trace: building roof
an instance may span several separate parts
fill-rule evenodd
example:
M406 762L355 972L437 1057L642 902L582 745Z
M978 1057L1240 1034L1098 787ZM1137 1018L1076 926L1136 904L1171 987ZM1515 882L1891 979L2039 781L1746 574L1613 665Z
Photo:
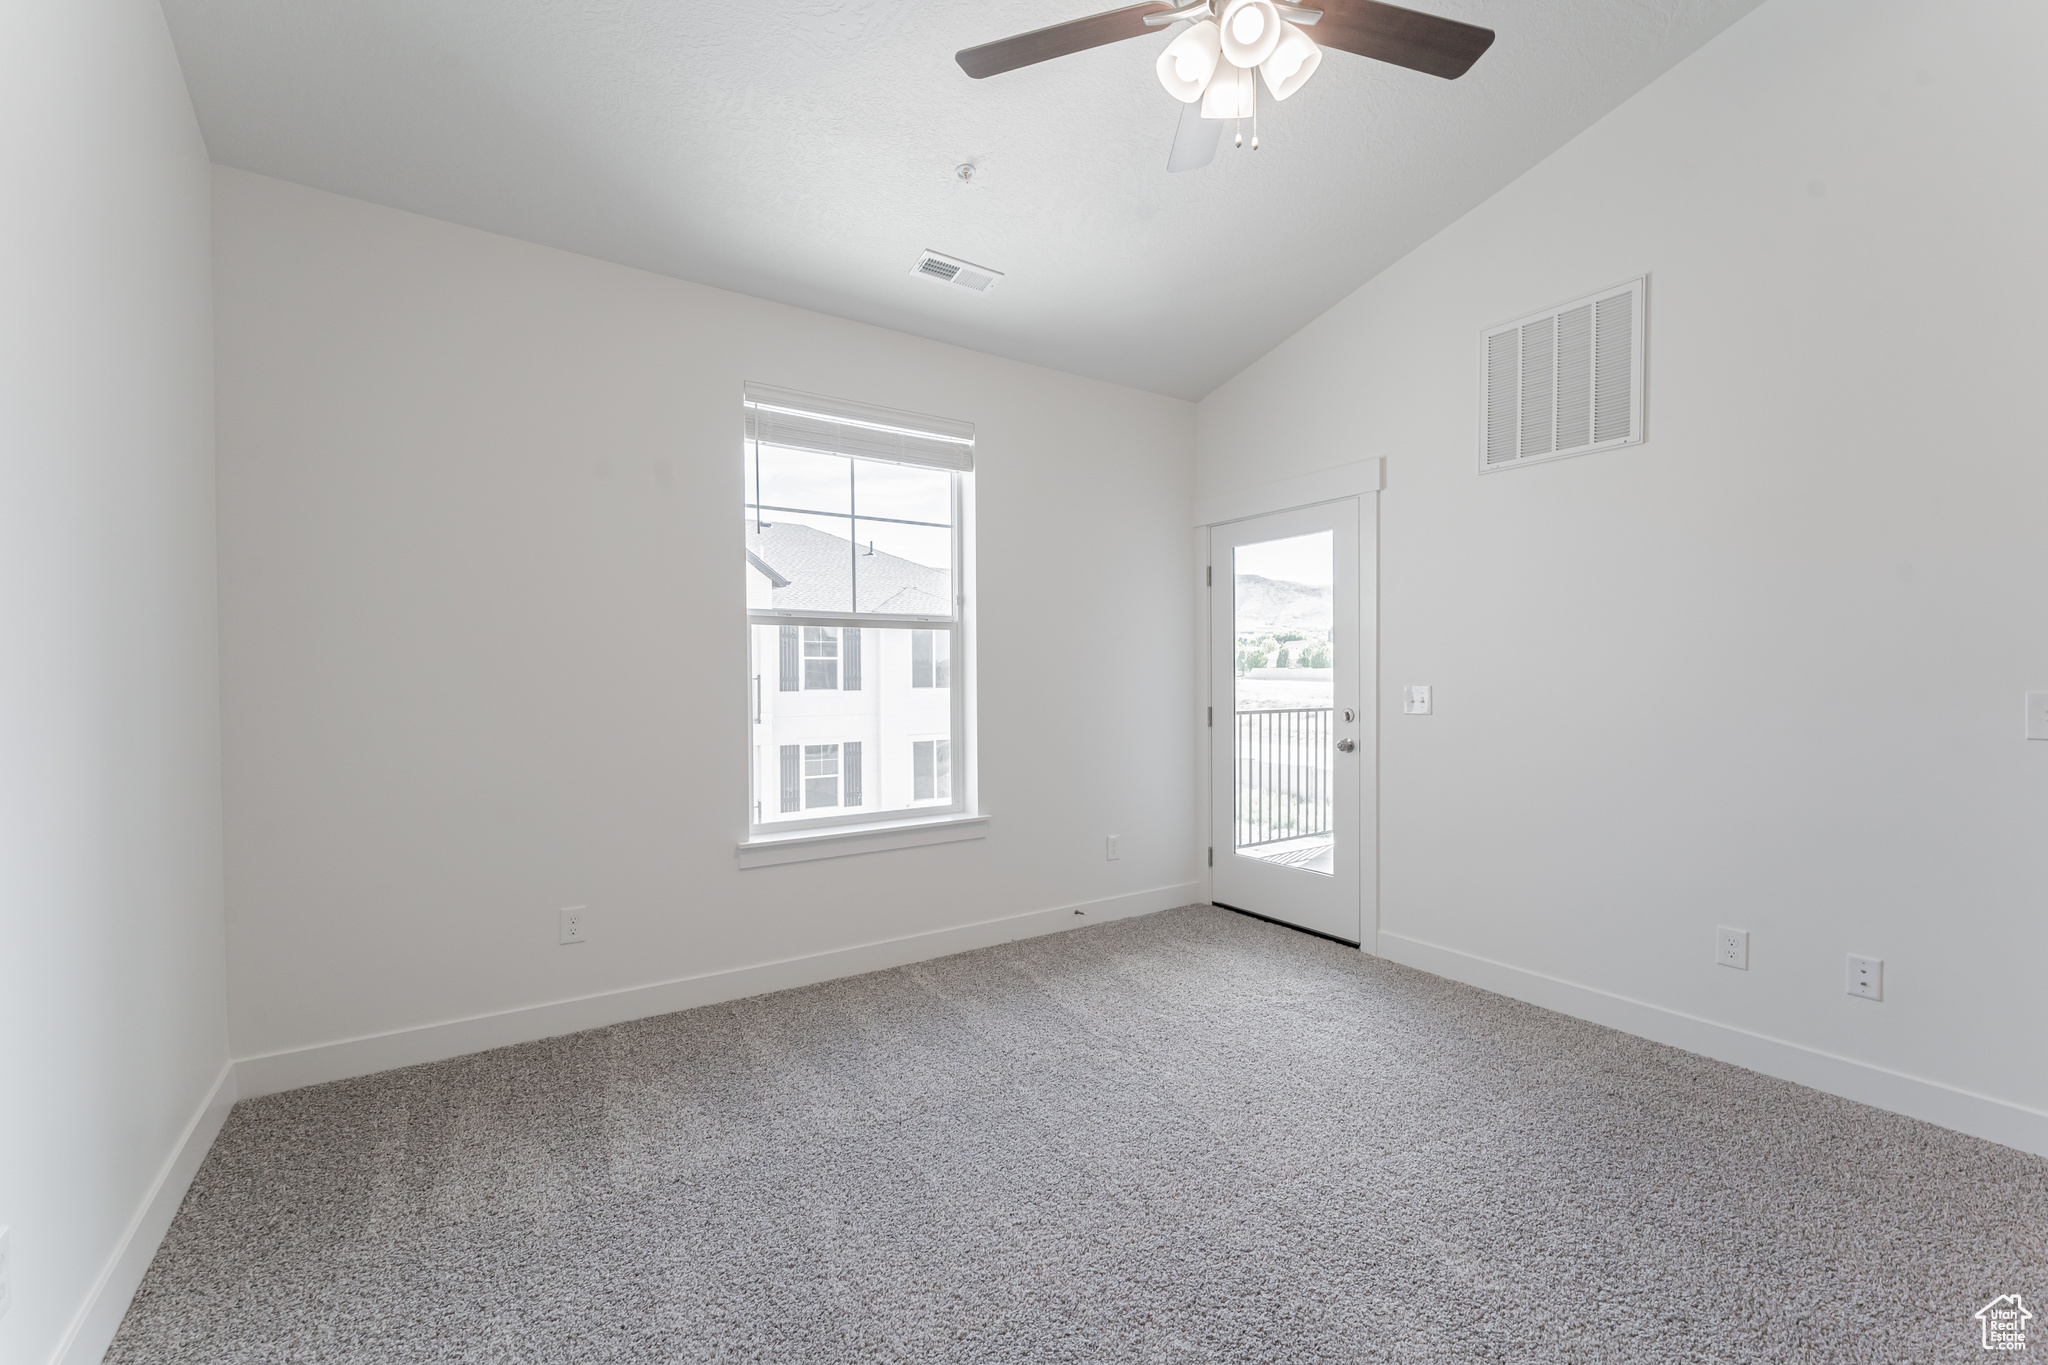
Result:
M859 579L861 611L908 615L950 616L949 570L926 566L882 552L858 548L851 541L806 525L790 522L771 523L757 531L749 520L746 547L749 563L769 577L772 607L779 610L846 611L852 609L848 584L849 566Z

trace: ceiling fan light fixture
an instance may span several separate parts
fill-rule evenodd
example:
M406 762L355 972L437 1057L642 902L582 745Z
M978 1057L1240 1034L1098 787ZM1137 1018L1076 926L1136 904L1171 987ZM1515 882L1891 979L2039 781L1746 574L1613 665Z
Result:
M1319 66L1323 52L1302 29L1282 21L1280 38L1272 53L1259 68L1275 101L1284 100L1304 86Z
M1228 0L1219 16L1222 32L1221 50L1224 57L1235 66L1254 69L1267 59L1281 40L1281 19L1271 0Z
M1237 120L1239 146L1249 119L1253 148L1260 146L1256 91L1263 80L1271 97L1286 100L1319 70L1325 47L1447 80L1458 80L1491 47L1497 35L1490 29L1405 8L1385 0L1149 0L960 50L954 60L967 77L978 80L1184 24L1155 59L1155 77L1182 105L1167 171L1186 172L1210 164L1221 134L1220 121Z
M1174 39L1160 55L1155 68L1162 86L1177 100L1187 104L1201 99L1217 69L1221 54L1221 32L1215 20L1204 20L1192 25Z
M1223 120L1253 117L1256 73L1233 64L1225 58L1218 67L1202 98L1201 118Z

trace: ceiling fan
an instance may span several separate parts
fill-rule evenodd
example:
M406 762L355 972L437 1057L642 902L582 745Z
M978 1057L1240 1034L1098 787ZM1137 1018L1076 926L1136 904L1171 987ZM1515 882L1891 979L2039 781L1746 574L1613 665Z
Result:
M1167 166L1170 172L1194 170L1212 161L1225 122L1238 122L1237 144L1243 145L1242 120L1253 120L1252 145L1257 149L1257 89L1262 77L1271 98L1283 101L1302 87L1320 64L1323 47L1336 48L1447 79L1459 78L1495 40L1491 30L1370 0L1317 0L1318 8L1282 0L1152 0L962 50L955 57L965 74L978 79L1133 37L1183 21L1189 24L1161 53L1155 67L1161 83L1184 106Z

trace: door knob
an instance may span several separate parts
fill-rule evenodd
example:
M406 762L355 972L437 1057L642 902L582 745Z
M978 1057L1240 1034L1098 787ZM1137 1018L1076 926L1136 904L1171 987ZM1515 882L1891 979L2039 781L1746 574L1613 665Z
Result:
M1347 753L1353 752L1356 748L1356 743L1351 739L1348 738L1337 741L1336 747L1339 751Z

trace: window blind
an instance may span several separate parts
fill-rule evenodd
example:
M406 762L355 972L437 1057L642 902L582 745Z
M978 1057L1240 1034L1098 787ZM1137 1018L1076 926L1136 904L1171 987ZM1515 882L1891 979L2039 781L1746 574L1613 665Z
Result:
M842 679L843 691L862 691L862 630L857 627L843 628L842 659Z
M791 813L799 810L801 806L801 787L802 745L781 745L779 749L780 771L780 809L782 813Z
M779 629L779 691L790 692L799 690L799 642L798 627L782 625Z
M975 430L971 423L749 383L744 386L746 440L801 450L967 472L973 469Z

